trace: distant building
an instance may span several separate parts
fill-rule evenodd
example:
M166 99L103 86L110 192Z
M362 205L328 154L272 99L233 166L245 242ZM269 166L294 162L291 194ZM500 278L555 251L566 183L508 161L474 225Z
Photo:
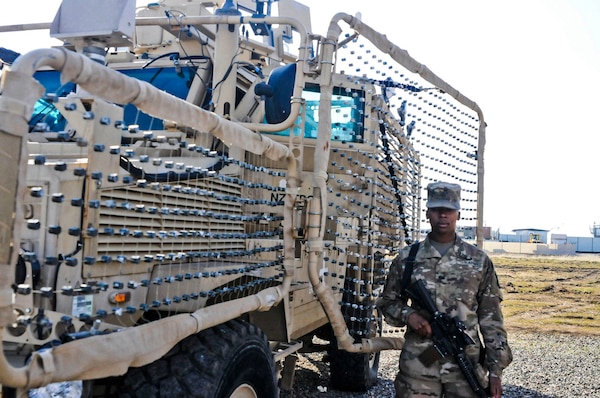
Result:
M514 229L515 234L524 238L524 240L520 240L523 242L534 243L548 243L547 235L549 231L547 230L529 228L526 229Z
M538 229L532 228L528 228L524 229L515 229L511 231L514 232L514 235L508 234L498 234L498 240L504 242L510 242L533 243L548 243L548 234L549 230Z
M456 233L464 239L469 240L476 240L476 226L459 226ZM489 240L492 238L491 233L491 227L487 227L483 226L482 229L483 240Z
M531 228L511 230L515 234L502 234L499 230L494 232L494 241L484 242L484 248L487 244L486 250L491 252L504 253L549 254L558 254L569 255L577 253L589 253L600 254L600 224L595 224L590 230L594 235L594 237L573 237L566 234L551 234L549 243L548 238L549 230Z
M465 227L459 226L456 231L459 236L463 239L470 240L474 240L476 236L476 227L469 226Z

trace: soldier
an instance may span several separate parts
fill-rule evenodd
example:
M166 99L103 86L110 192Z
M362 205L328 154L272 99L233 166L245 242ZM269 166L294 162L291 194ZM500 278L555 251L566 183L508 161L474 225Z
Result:
M483 388L489 387L489 394L494 398L500 398L502 393L501 372L512 362L512 353L508 343L500 305L502 295L497 276L492 262L482 250L465 242L455 234L457 221L460 217L460 185L442 182L428 184L427 216L432 230L418 248L410 277L410 284L419 279L424 279L428 291L439 311L453 317L457 317L465 324L467 332L476 344L466 346L465 350L476 371L478 381ZM409 301L403 293L401 283L411 246L405 248L392 262L384 291L377 304L383 313L387 323L397 327L407 326L404 346L400 356L399 372L395 381L396 398L420 397L471 398L476 396L457 364L452 358L435 358L434 362L422 360L426 355L432 352L432 329L428 320L430 316L415 304ZM484 344L480 342L478 329L483 337Z

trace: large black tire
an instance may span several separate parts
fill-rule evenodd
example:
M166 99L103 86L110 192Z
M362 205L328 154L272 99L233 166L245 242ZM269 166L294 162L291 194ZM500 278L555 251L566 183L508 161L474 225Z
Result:
M277 376L272 353L265 335L259 328L245 321L235 320L201 332L184 340L174 347L167 355L151 364L140 368L133 368L117 381L118 394L112 396L123 398L157 398L161 397L178 398L226 398L245 397L274 398L278 397Z
M377 376L380 356L380 352L363 354L355 353L351 353L337 348L337 342L335 336L331 341L330 349L329 353L330 357L330 382L333 389L345 391L364 392L377 383ZM381 322L376 310L372 304L368 303L361 305L348 305L346 309L342 308L342 310L351 334L355 337L355 341L359 342L362 338L371 338L381 334Z

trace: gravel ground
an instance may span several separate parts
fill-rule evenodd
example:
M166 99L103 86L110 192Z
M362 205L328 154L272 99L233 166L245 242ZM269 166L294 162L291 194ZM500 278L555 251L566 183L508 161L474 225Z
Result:
M509 337L515 360L505 371L503 379L504 398L600 398L600 336L577 336L522 333L510 333ZM369 397L386 398L394 398L393 382L398 368L399 351L384 351L381 356L377 384L365 393L353 393L330 390L328 364L323 361L323 353L301 354L297 362L293 391L280 393L282 398L343 397L365 398Z

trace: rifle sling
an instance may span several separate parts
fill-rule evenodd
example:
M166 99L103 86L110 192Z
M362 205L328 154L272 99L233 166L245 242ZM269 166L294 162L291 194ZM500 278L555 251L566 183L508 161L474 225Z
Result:
M410 284L416 257L420 244L420 242L416 242L411 246L408 257L405 261L405 265L402 277L400 288L400 294L405 297L406 290Z

